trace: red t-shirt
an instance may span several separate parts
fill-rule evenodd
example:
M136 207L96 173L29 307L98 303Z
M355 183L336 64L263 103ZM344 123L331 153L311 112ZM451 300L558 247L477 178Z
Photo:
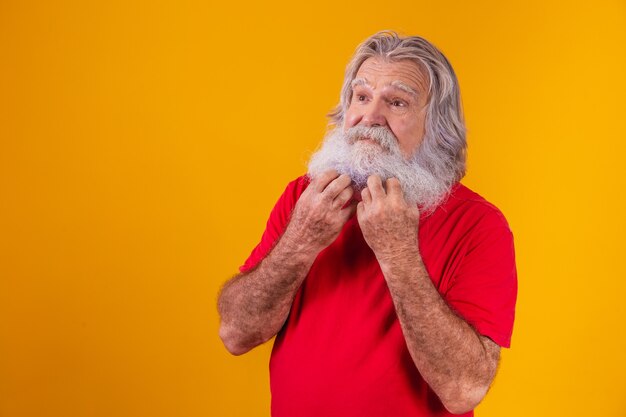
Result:
M446 416L450 415L420 375L409 354L387 285L374 254L363 237L355 215L346 224L337 239L319 254L296 295L287 321L276 337L270 362L273 417L373 417ZM517 282L512 234L504 217L497 208L458 182L446 201L428 216L422 215L419 224L419 248L424 263L435 286L448 305L483 335L487 336L503 347L510 347L517 290ZM272 211L263 237L239 271L245 272L254 267L266 256L285 229L297 200L309 183L307 177L300 177L289 184Z

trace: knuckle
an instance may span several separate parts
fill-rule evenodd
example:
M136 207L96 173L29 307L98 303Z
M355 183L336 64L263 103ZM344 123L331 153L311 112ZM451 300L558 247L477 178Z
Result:
M339 185L337 181L334 181L330 183L325 190L325 192L332 194L337 194L340 188L340 183Z
M327 189L322 194L321 192L319 202L324 204L327 205L332 202L333 198L332 197L332 192Z
M317 176L314 178L313 179L305 191L305 192L309 190L317 189L317 188L323 181L326 175L322 174L318 176Z
M338 175L338 173L334 170L327 170L325 174L325 178L329 180L337 177Z

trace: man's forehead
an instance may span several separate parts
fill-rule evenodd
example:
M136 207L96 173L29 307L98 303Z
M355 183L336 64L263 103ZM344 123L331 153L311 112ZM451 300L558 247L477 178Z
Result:
M418 93L426 91L428 86L427 77L417 63L409 60L393 61L389 62L376 57L372 57L364 61L357 73L355 78L352 82L352 86L361 85L372 88L376 87L391 86L395 87L410 93L414 92Z

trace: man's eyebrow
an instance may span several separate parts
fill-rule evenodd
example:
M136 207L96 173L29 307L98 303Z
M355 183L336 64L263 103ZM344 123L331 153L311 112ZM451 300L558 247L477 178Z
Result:
M416 90L407 84L398 80L396 80L390 83L391 86L405 92L409 94L415 98L418 98L420 95ZM365 78L358 77L354 79L351 83L351 87L353 88L356 86L364 86L371 89L372 87Z
M415 98L418 98L420 94L413 88L401 81L397 80L391 83L391 87L392 86L401 90L411 95Z
M358 77L354 79L353 79L351 83L351 87L353 88L356 86L363 86L367 87L371 89L371 86L365 78Z

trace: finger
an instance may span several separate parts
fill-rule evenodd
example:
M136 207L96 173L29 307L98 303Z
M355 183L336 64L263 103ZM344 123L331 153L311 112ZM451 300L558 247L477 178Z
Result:
M365 214L365 206L363 202L359 202L356 207L357 219L359 221L359 225L360 224Z
M370 204L372 200L371 194L369 188L365 187L361 192L361 196L362 200L365 204Z
M386 194L384 189L382 185L381 177L375 174L368 177L367 184L371 194L372 200L381 199L379 198L384 198Z
M334 200L342 191L350 187L351 183L351 179L347 174L343 174L331 181L325 188L322 192L323 195L330 200Z
M342 209L341 214L343 215L344 221L348 221L347 220L352 217L357 210L357 202L353 201L353 202Z
M404 199L402 188L400 182L397 178L390 178L386 180L386 189L387 195L395 199Z
M329 170L323 172L318 176L314 178L310 185L313 189L319 193L321 193L333 180L339 176L339 173L335 170Z
M341 208L349 201L352 196L354 191L353 191L352 187L345 187L334 200L332 206L336 209Z

